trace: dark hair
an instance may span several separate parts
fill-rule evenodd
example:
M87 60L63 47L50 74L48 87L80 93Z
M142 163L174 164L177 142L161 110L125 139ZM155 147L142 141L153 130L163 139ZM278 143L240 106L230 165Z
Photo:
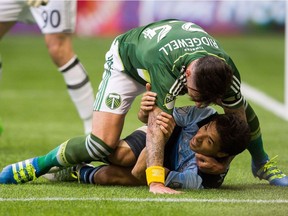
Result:
M250 141L250 129L247 123L247 122L241 120L234 114L218 114L220 115L215 115L215 117L213 117L212 121L215 121L216 125L216 130L220 137L220 152L228 153L230 155L228 156L236 155L244 151L247 147Z
M216 103L217 99L222 99L225 94L228 90L232 83L233 73L231 67L223 60L219 58L214 56L208 55L197 60L194 71L195 75L195 83L196 87L200 94L199 102L203 102L208 105L212 103Z

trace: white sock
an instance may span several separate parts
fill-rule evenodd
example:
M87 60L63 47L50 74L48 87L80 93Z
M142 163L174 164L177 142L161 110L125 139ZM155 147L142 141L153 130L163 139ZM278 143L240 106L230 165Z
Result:
M83 121L85 135L86 134L90 133L92 128L92 115L93 111L94 95L92 86L90 81L84 68L77 57L75 56L64 65L57 69L62 73L68 89L69 94L71 98L75 105L80 117Z

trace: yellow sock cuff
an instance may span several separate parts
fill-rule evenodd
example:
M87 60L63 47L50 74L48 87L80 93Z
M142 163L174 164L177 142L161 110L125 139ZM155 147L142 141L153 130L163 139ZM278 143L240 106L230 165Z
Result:
M151 166L147 168L146 171L147 184L149 185L153 182L157 182L162 183L164 184L165 180L165 171L164 167L158 166Z

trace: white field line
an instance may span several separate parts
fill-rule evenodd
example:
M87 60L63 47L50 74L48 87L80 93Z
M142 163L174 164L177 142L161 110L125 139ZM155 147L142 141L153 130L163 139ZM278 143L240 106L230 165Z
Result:
M245 83L242 83L241 86L242 86L241 90L246 99L250 100L254 102L267 110L273 113L277 116L287 121L288 121L288 109L287 105L283 104L270 97L264 93L250 86Z
M184 198L180 199L168 198L99 198L95 197L87 198L78 198L52 197L45 197L41 198L0 198L0 202L23 202L54 201L102 201L123 202L142 202L140 203L147 202L167 202L171 203L172 202L179 203L183 202L190 203L256 203L263 204L261 203L273 204L277 204L288 203L288 200L269 200L247 199L202 199Z

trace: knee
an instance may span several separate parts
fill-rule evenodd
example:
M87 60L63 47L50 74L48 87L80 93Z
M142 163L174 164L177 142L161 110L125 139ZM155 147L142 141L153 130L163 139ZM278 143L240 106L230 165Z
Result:
M71 40L70 36L65 34L51 34L45 36L45 40L48 51L54 63L59 67L60 67L66 64L74 55L74 53L72 49Z
M119 143L118 147L115 150L108 158L109 160L112 164L121 166L128 167L135 165L136 161L136 158L134 154L125 141L121 140Z

